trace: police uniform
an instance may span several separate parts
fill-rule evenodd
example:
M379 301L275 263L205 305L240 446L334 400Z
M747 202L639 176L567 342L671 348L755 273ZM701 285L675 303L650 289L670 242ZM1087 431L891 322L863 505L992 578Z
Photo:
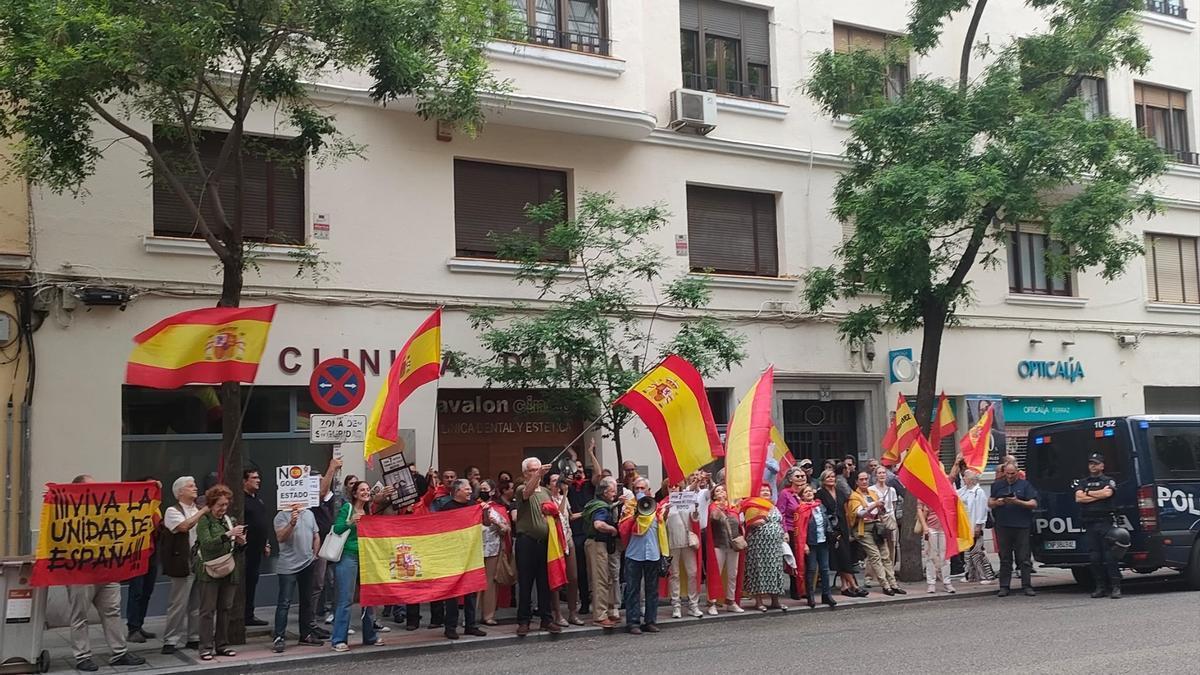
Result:
M1107 593L1109 588L1119 591L1121 577L1116 560L1105 539L1107 532L1113 527L1116 510L1115 498L1116 482L1110 477L1102 473L1096 476L1088 475L1075 481L1072 485L1073 491L1096 492L1107 487L1113 489L1113 496L1088 503L1079 504L1082 523L1085 528L1085 538L1089 548L1090 568L1096 584L1096 597ZM1104 461L1100 454L1092 454L1088 462Z

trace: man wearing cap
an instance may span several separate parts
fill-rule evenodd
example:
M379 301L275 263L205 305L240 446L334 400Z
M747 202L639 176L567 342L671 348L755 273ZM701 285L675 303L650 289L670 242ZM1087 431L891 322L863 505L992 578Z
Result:
M1121 577L1116 560L1105 539L1109 529L1113 527L1116 510L1114 499L1116 484L1112 478L1104 474L1104 456L1099 453L1092 453L1088 459L1089 475L1073 482L1075 501L1079 506L1085 531L1084 538L1089 548L1090 566L1096 586L1091 598L1100 598L1107 595L1115 600L1121 597L1120 583Z
M816 490L819 486L819 482L813 476L813 464L812 460L808 458L803 458L797 465L804 474L804 482Z

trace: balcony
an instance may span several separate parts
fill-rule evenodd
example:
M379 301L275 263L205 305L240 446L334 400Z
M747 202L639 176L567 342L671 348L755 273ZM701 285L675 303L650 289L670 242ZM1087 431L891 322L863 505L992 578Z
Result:
M1187 9L1184 5L1182 0L1147 0L1145 6L1146 11L1173 17L1183 20L1187 20ZM1196 163L1194 161L1186 163Z
M505 36L511 40L594 55L611 56L611 40L600 35L565 31L542 25L525 25L517 28L514 35Z
M1200 166L1200 153L1192 151L1168 149L1164 151L1168 154L1168 160L1178 163L1195 166Z
M692 73L683 73L683 82L684 88L700 91L710 91L722 96L730 96L774 103L778 103L778 91L777 87L756 83L722 79L714 77Z

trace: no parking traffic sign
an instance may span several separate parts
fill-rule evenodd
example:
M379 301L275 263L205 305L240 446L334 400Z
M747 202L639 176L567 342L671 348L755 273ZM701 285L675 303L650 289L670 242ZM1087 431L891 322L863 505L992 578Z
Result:
M317 406L327 413L338 415L353 411L363 399L365 394L364 374L358 366L349 360L341 358L332 358L322 362L316 367L310 380L310 392L312 399Z

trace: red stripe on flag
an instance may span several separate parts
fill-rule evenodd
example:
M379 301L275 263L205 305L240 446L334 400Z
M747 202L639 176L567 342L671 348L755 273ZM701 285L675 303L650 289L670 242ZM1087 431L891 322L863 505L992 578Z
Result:
M479 525L481 521L481 504L471 507L417 515L407 515L402 517L373 515L363 517L358 523L358 537L381 538L413 536L424 536L448 533Z
M127 363L125 384L162 389L176 389L189 384L219 384L225 382L238 382L251 383L255 380L259 364L235 361L200 362L173 369L164 368L131 362Z
M614 405L619 404L628 408L639 417L651 433L658 448L668 477L673 485L686 479L679 464L677 455L673 452L662 452L662 448L674 448L667 423L659 407L637 392L630 392L615 400Z
M362 606L380 606L396 604L418 604L464 596L486 589L487 579L485 568L480 567L461 574L425 581L417 581L398 583L360 584L360 602ZM359 524L367 522L365 517Z
M185 311L166 318L138 334L133 338L134 342L140 344L167 328L176 325L220 325L239 320L249 320L271 322L276 309L276 304L257 307L216 307Z

